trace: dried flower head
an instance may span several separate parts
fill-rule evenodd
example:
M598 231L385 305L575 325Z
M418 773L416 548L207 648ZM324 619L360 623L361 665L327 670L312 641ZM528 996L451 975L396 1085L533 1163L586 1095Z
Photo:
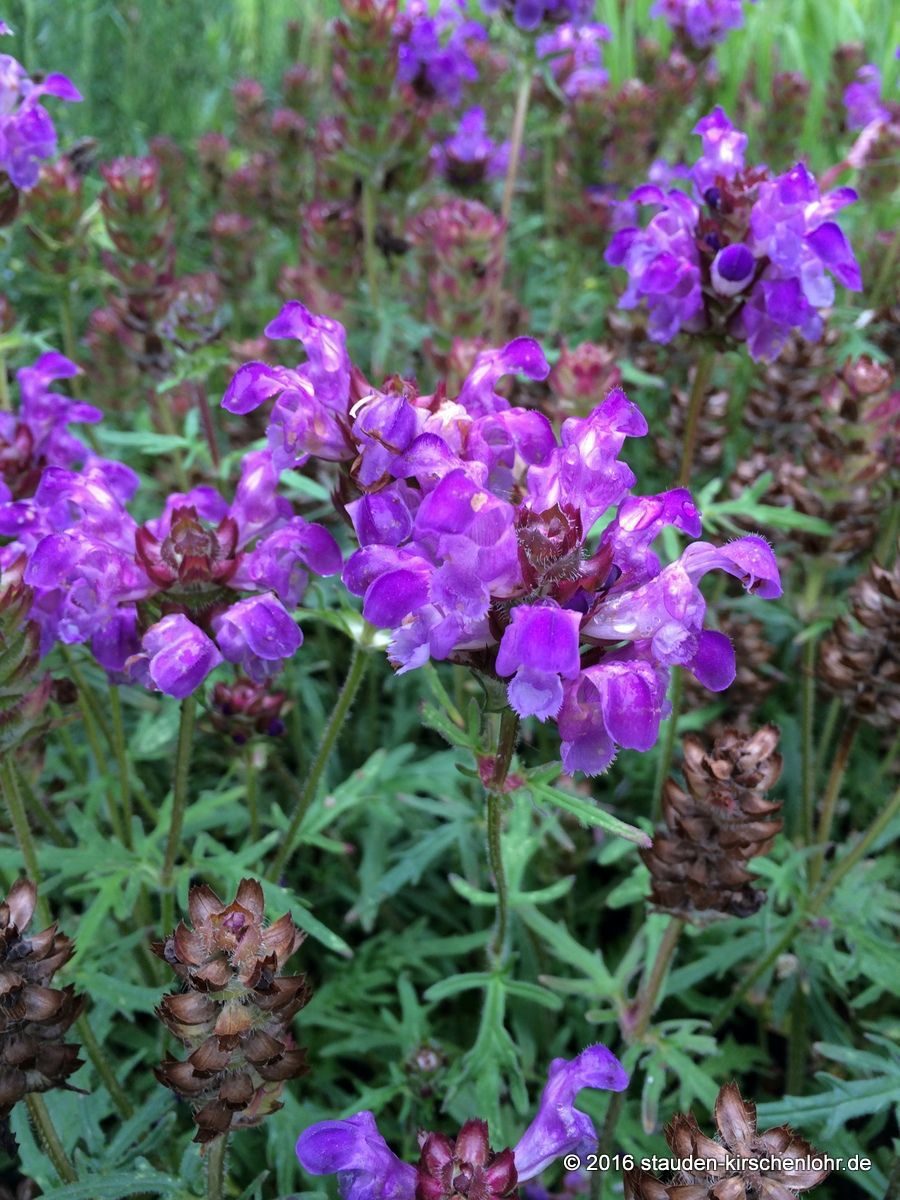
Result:
M70 960L74 952L72 940L58 932L55 923L39 933L27 934L37 902L37 887L29 880L20 877L0 906L0 1118L5 1118L16 1103L30 1093L42 1093L55 1088L75 1089L65 1081L82 1065L76 1046L63 1042L63 1036L84 1009L85 999L76 995L71 985L60 989L51 986L55 973Z
M651 899L658 908L686 917L710 911L747 918L759 909L765 895L753 886L754 878L746 866L750 859L768 851L783 822L773 819L781 804L767 800L767 793L779 779L783 759L775 752L780 731L768 724L749 737L729 728L707 751L699 737L690 734L683 740L685 791L671 779L666 782L663 799L663 814L666 828L655 836L651 848L639 851L651 874Z
M680 1160L710 1160L716 1165L704 1173L680 1172L666 1184L645 1171L630 1171L625 1173L625 1200L749 1200L791 1200L821 1183L830 1172L807 1165L818 1154L810 1144L796 1135L790 1127L783 1125L761 1132L757 1129L755 1104L743 1100L736 1083L728 1083L720 1090L715 1104L716 1138L710 1138L703 1134L692 1114L677 1113L664 1132L673 1158ZM767 1161L778 1164L764 1170L746 1165L748 1160Z
M282 1106L278 1098L285 1080L300 1077L307 1069L305 1051L294 1044L290 1022L310 998L305 976L283 976L284 966L305 938L288 913L267 927L264 923L264 899L261 885L256 880L243 879L232 902L226 906L207 885L191 887L188 904L192 928L182 923L161 943L154 945L154 952L174 969L187 990L165 996L156 1014L190 1051L186 1060L167 1059L155 1071L159 1081L192 1103L197 1130L194 1141L206 1143L234 1128L252 1126Z

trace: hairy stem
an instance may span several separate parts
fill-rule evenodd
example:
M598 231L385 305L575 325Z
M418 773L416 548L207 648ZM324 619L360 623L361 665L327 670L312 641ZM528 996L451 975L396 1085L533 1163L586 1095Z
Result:
M7 754L0 758L0 790L2 790L6 810L22 856L28 876L38 889L37 909L43 925L50 925L50 915L46 900L41 893L40 888L41 878L35 844L28 821L17 774L17 769L11 755Z
M124 830L124 844L130 850L133 845L131 825L133 813L129 769L119 687L111 684L109 688L110 709L112 718L113 745L119 780L119 795L122 807Z
M509 899L507 879L502 854L503 799L505 792L505 785L517 738L520 718L510 709L506 707L502 712L493 769L486 791L487 843L489 863L497 896L497 916L495 930L488 950L489 960L499 964L504 960L508 925Z
M163 894L163 935L167 934L172 926L174 917L174 898L172 894L173 875L180 844L185 811L187 804L188 782L196 707L196 697L188 696L182 700L173 784L173 806L163 866L160 881Z
M801 792L802 834L805 845L812 845L813 835L814 794L816 775L816 762L814 732L815 712L816 653L817 645L816 639L810 637L804 646L801 679Z
M247 805L249 817L249 830L251 841L258 841L260 830L258 807L258 783L253 744L251 740L245 748L245 788Z
M0 351L0 410L5 411L10 411L12 406L9 388L6 359L5 355Z
M655 957L647 983L640 993L631 1033L632 1040L641 1041L646 1033L656 1008L660 993L685 923L681 916L672 916L666 928Z
M63 1146L42 1096L37 1094L29 1094L25 1099L32 1122L39 1140L42 1144L61 1182L65 1184L72 1184L78 1182L76 1172Z
M77 1028L84 1047L94 1067L108 1091L122 1119L127 1120L134 1114L134 1108L117 1080L111 1066L108 1054L97 1040L86 1017L82 1015L77 1022Z
M217 1138L211 1143L208 1154L207 1195L207 1200L224 1200L225 1191L227 1134Z
M508 230L523 144L526 120L531 94L533 79L533 68L530 60L525 63L517 94L509 145L509 155L500 212L502 225L495 280L492 294L489 298L488 316L493 345L502 341L502 291L505 272Z
M333 709L326 723L319 746L297 800L288 829L267 874L267 878L273 881L278 880L291 853L298 830L309 807L315 798L319 783L330 758L339 734L352 706L365 674L368 663L368 655L365 645L355 645L348 673Z
M208 398L205 383L201 381L192 385L196 399L198 412L214 470L218 474L221 463L221 458L218 446L215 429Z
M716 356L716 350L708 349L702 355L697 364L690 396L684 434L680 469L678 479L678 487L687 487L691 480L700 419Z
M817 851L810 867L810 883L813 888L818 884L823 872L826 854L842 783L859 724L858 718L851 716L846 723L836 750L822 804L816 838Z
M366 178L362 187L362 212L364 261L369 295L370 309L376 314L379 306L378 255L376 240L376 224L377 220L375 192L371 180Z
M671 712L667 719L655 775L651 814L654 825L659 820L661 813L663 791L671 766L683 691L683 673L678 665L672 667L670 698Z

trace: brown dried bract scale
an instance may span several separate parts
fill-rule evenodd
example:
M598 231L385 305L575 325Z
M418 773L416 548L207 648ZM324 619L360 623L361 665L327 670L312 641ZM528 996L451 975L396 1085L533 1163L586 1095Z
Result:
M415 1200L501 1200L518 1194L516 1190L518 1178L512 1149L495 1152L490 1145L487 1122L479 1119L466 1121L455 1140L441 1133L419 1131L420 1158L417 1168Z
M854 715L877 727L896 730L900 722L900 573L900 556L889 571L873 561L866 572L851 589L848 612L838 618L831 630L822 640L819 657L818 674L826 690L840 698Z
M0 1185L0 1200L36 1200L41 1194L40 1188L32 1179L25 1177L20 1177L17 1182L5 1182Z
M270 925L264 924L264 898L261 886L256 880L243 879L232 902L225 905L208 885L191 887L188 904L191 927L183 923L163 942L155 945L153 951L173 968L187 990L165 996L156 1013L165 1025L191 1051L184 1061L168 1059L155 1069L158 1080L192 1103L197 1130L194 1141L206 1143L234 1128L252 1126L280 1107L279 1096L284 1082L307 1072L305 1051L294 1044L290 1022L310 998L305 976L283 976L284 967L305 938L288 913Z
M651 901L658 909L690 919L698 913L716 912L725 915L747 917L759 910L765 894L754 887L754 877L746 866L751 858L767 853L783 823L775 817L782 805L766 798L780 776L783 760L776 750L780 734L776 727L768 724L749 736L728 728L707 751L700 737L689 735L683 740L685 791L672 778L666 781L663 796L664 829L657 833L650 848L639 851L651 875Z
M69 961L74 952L73 942L53 925L38 933L28 934L38 897L35 883L23 878L17 880L0 906L0 1118L5 1118L16 1103L31 1093L42 1093L58 1087L74 1090L66 1081L82 1065L76 1046L64 1043L64 1036L84 1008L85 998L76 996L72 985L57 989L51 986L55 973Z
M625 1172L624 1200L792 1200L818 1186L830 1172L808 1165L819 1153L787 1125L777 1126L763 1132L758 1132L755 1104L743 1100L736 1083L728 1083L720 1090L715 1105L716 1137L704 1135L692 1114L677 1113L664 1132L672 1157L682 1161L702 1159L715 1165L702 1173L681 1171L666 1183L643 1171ZM767 1169L760 1169L761 1161L769 1160L773 1165ZM759 1165L755 1168L749 1160L756 1160Z

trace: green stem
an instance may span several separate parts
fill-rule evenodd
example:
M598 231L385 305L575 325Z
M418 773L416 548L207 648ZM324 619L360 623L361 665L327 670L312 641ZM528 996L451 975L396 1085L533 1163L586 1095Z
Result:
M309 807L315 798L320 780L330 758L339 734L352 706L365 674L368 663L367 646L358 644L354 648L348 673L333 709L326 723L320 743L299 796L287 831L266 877L273 882L278 880L291 853L298 830Z
M76 1172L63 1146L42 1095L29 1093L26 1098L27 1107L36 1132L46 1151L61 1182L65 1184L75 1184L78 1180Z
M493 294L489 298L488 310L493 340L492 345L502 341L502 299L509 225L523 144L526 120L531 93L534 73L531 60L525 61L516 100L509 144L509 155L500 212L502 225L497 256L497 265Z
M196 706L196 696L188 696L182 700L175 768L173 779L173 806L160 884L163 892L163 934L167 935L174 921L174 897L172 893L174 869L180 845L184 816L187 804L188 784Z
M367 179L363 184L361 200L362 206L364 263L369 293L370 307L374 315L379 309L378 256L376 241L376 226L377 220L375 192L371 180Z
M118 687L110 683L109 690L110 707L112 718L113 748L116 759L119 782L119 791L123 815L125 845L129 850L133 848L132 831L132 821L133 813L129 770L120 695Z
M134 1113L134 1108L117 1080L110 1064L109 1056L97 1040L86 1017L82 1015L78 1020L77 1027L84 1047L94 1067L114 1102L121 1118L127 1121Z
M655 957L649 978L639 997L638 1006L631 1029L630 1040L638 1042L644 1038L658 1003L659 995L685 923L681 916L672 916L666 928Z
M715 349L707 349L702 354L696 366L693 384L691 389L684 433L681 463L678 479L678 487L686 487L690 485L700 419L716 356Z
M207 1200L224 1200L225 1192L225 1164L227 1141L227 1134L217 1138L211 1143L208 1154Z
M252 741L247 744L245 751L245 789L249 818L249 830L251 841L255 841L259 839L260 829L258 807L258 782L254 755L255 751Z
M821 809L816 837L817 852L810 866L810 887L817 885L823 872L825 860L841 786L860 720L852 715L847 721L836 750Z
M6 359L5 355L0 351L0 410L5 411L10 411L12 406L9 390Z
M814 765L815 777L819 776L824 769L825 762L833 739L838 720L842 710L842 702L838 697L834 697L830 702L821 734L818 740L818 746ZM808 844L811 844L812 836L811 828Z
M845 876L868 851L871 846L881 835L900 811L900 789L898 789L892 800L881 812L860 840L849 853L842 857L826 880L812 897L811 910L814 913L818 911Z
M45 899L40 892L41 876L38 864L36 849L30 828L17 777L17 769L10 754L6 754L0 761L0 783L6 808L25 866L28 877L38 889L37 908L43 925L50 925L50 913Z
M816 658L817 644L816 639L810 637L804 645L801 678L801 795L802 835L805 845L811 845L813 838L814 793L816 776L816 765L814 731L816 679Z
M84 730L97 771L103 773L107 761L101 745L100 731L93 706L85 691L79 685L79 698ZM120 844L127 845L125 828L116 798L115 790L107 779L105 786L107 801L108 817L114 833Z
M493 770L486 791L487 845L489 862L497 898L497 914L495 930L488 951L489 960L500 965L504 959L508 926L509 900L508 884L502 854L503 799L505 794L505 785L518 734L519 718L511 709L505 708L502 713Z
M79 693L79 699L90 705L95 722L102 731L109 746L112 747L113 741L111 728L91 686L83 674L74 656L66 645L61 647L67 665L67 669L73 680Z
M661 990L666 977L685 923L680 916L672 916L665 930L656 954L647 983L640 993L636 1012L626 1037L629 1042L639 1042L644 1039L657 1006ZM598 1144L604 1152L612 1152L613 1140L622 1109L624 1092L612 1095Z
M672 671L670 697L671 711L667 719L655 775L651 814L654 824L660 820L663 790L670 771L683 692L683 674L680 667L674 666Z

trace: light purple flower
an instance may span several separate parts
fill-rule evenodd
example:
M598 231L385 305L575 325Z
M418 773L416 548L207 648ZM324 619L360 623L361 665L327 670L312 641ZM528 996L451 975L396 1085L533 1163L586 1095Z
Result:
M486 40L486 30L477 22L465 18L466 0L442 0L434 15L423 0L409 0L406 11L398 20L398 81L409 85L425 99L439 99L455 106L460 102L464 87L478 80L478 71L467 45L470 40Z
M589 1047L572 1060L554 1059L551 1065L536 1115L512 1152L519 1183L535 1177L566 1153L584 1153L596 1144L597 1136L591 1117L575 1107L575 1098L584 1087L619 1092L627 1086L628 1078L619 1061L602 1044ZM306 1129L297 1140L296 1151L302 1167L311 1175L337 1174L342 1200L414 1200L420 1169L404 1163L392 1152L378 1130L372 1113L365 1111L347 1119L320 1122Z
M593 22L582 24L564 24L535 40L538 58L550 60L551 71L567 97L572 98L583 93L596 91L604 87L608 81L608 74L602 64L602 43L611 40L610 29L604 24Z
M705 49L724 40L730 30L741 27L743 23L742 0L657 0L650 12L650 16L659 16L666 20L670 27L698 49Z
M163 618L147 630L142 639L140 652L126 660L125 667L132 680L181 700L195 692L214 668L223 662L223 656L209 637L183 614L171 614Z
M562 680L574 679L580 671L579 637L580 615L577 611L561 609L554 604L537 604L533 606L518 606L511 611L512 620L501 638L496 664L497 674L502 677L515 675L508 687L509 704L521 717L536 716L540 721L556 715L563 702Z
M488 135L486 115L482 107L473 107L466 110L461 116L455 132L432 150L432 156L439 171L452 182L462 185L502 177L506 171L509 147L508 143L498 144Z
M735 128L721 107L717 107L695 125L693 132L702 138L702 153L691 171L697 195L706 199L707 192L720 180L730 181L744 168L746 147L748 142L747 135Z
M68 101L81 101L81 95L65 75L50 73L39 83L35 83L16 59L8 55L0 55L0 170L5 171L15 187L25 190L32 188L37 182L42 161L56 154L57 136L51 117L40 102L41 96L51 96Z
M866 64L857 71L856 79L846 87L843 97L846 113L846 126L848 130L856 130L864 128L873 122L889 120L891 113L882 101L881 78L878 67L873 64Z
M256 682L263 682L279 671L287 660L298 650L303 640L301 631L277 597L270 592L241 600L213 618L212 625L218 645L225 659L240 666L243 672Z

